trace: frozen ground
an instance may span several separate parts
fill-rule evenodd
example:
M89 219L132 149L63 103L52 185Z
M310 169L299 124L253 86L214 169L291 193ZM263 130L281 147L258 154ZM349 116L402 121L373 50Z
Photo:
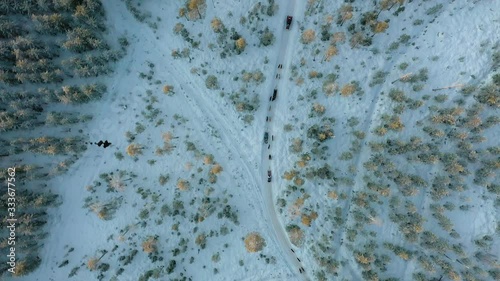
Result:
M48 236L41 253L42 263L36 271L20 280L144 280L150 275L163 280L422 280L438 280L492 280L499 269L498 195L475 183L474 176L484 159L498 162L498 154L488 153L487 147L498 147L498 126L482 130L485 141L472 144L480 159L463 164L470 172L454 174L462 180L451 178L446 196L433 200L432 184L437 175L449 176L448 167L440 162L430 165L409 160L418 150L392 155L387 147L378 152L388 159L382 164L372 159L377 153L370 144L397 140L409 142L411 137L420 137L422 143L435 145L441 153L459 154L451 137L433 138L422 131L440 108L464 107L463 119L475 99L460 92L467 85L484 86L492 80L491 56L498 51L500 3L493 1L427 1L406 3L397 16L393 14L399 6L380 13L379 20L390 19L388 29L371 37L371 46L351 48L349 26L358 22L362 14L375 9L371 2L353 1L353 17L342 25L335 24L342 4L323 1L282 1L272 17L259 12L257 1L215 1L209 0L202 19L190 21L178 14L184 3L180 1L141 1L138 11L149 14L143 23L136 20L123 1L104 1L111 41L125 34L130 44L114 75L107 78L108 92L89 112L94 118L87 128L89 140L106 138L113 143L112 150L88 149L67 173L50 183L62 197L62 206L52 210ZM223 49L210 25L214 17L220 18L227 29L234 28L247 41L244 51L221 59ZM334 17L330 32L343 32L347 40L335 44L338 53L328 61L322 58L331 41L320 41L321 25L328 21L328 16ZM394 109L399 105L388 96L392 88L402 89L410 99L424 101L418 109ZM308 136L308 129L315 124L330 124L335 136L321 141ZM376 131L387 119L384 114L399 116L404 130L390 130L381 137ZM259 233L266 242L262 250L250 253L245 247L244 237L253 232ZM235 93L252 101L255 111L240 111L230 98ZM429 77L413 84L396 81L406 74L417 74L426 67ZM260 46L258 32L268 26L276 38L271 46ZM397 171L402 175L418 175L425 183L422 187L408 177L409 185L399 178L400 186L390 179ZM266 79L261 83L243 82L243 72L261 71ZM334 83L339 88L331 95L324 95L323 84L329 74L336 74ZM173 30L177 23L182 23L198 46L194 47ZM498 103L476 114L483 120L498 114ZM301 43L302 32L308 29L315 30L316 38L310 45ZM142 153L134 157L124 153L131 142L142 146ZM208 75L217 75L218 89L207 89L205 82ZM356 91L351 95L339 95L343 86L356 81ZM452 231L436 219L436 212L449 218ZM174 59L171 52L190 48L189 56ZM156 236L154 251L148 254L143 243ZM284 30L284 18L289 14L295 16L290 31ZM301 230L302 239L287 237L291 226ZM89 270L88 261L102 255L106 251L95 270ZM301 152L292 152L294 138L303 140ZM498 187L498 166L487 180ZM314 171L329 166L329 174L320 178ZM386 72L380 83L373 83L377 71ZM270 149L262 140L265 131L270 133ZM274 87L278 90L277 100L268 101ZM448 99L441 103L435 100L438 94L445 94ZM157 153L167 142L172 152ZM171 94L162 93L165 85L174 86ZM367 182L375 182L381 189L375 192ZM267 169L272 170L272 182L267 184ZM450 128L438 123L437 127L449 134ZM417 239L410 242L405 235L416 233ZM285 173L293 170L297 175L288 180ZM391 47L405 34L410 38ZM168 175L167 183L161 184L160 175ZM341 160L342 153L349 151L352 156ZM253 115L253 121L245 122L245 115ZM223 171L212 172L218 162ZM202 233L207 247L198 242ZM461 85L439 91L431 89ZM122 161L114 154L118 152L124 154ZM426 232L433 233L435 237L423 237ZM114 211L104 214L100 211L108 208ZM312 71L323 74L315 79ZM456 207L442 208L448 202Z

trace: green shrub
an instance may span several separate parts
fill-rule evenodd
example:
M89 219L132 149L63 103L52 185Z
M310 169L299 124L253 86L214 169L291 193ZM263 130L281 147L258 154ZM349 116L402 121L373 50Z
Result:
M369 84L370 87L372 87L376 85L381 84L385 82L385 79L388 73L389 72L381 71L383 70L379 70L377 71L376 71L372 78L371 82Z
M273 33L266 27L266 28L263 32L260 37L260 43L265 46L268 46L273 44L275 40L275 37Z
M217 77L213 75L208 75L206 79L205 84L208 89L219 89L219 86Z
M439 12L443 7L443 5L442 4L438 4L426 10L426 15L433 15Z

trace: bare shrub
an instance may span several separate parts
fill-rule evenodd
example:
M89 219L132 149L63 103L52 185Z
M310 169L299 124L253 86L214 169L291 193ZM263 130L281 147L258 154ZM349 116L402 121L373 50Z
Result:
M332 82L329 82L324 84L322 89L325 94L325 95L330 96L334 94L338 89L338 85L336 83Z
M213 163L214 159L214 156L210 154L204 156L204 161L203 159L204 164L208 165Z
M212 170L211 168L210 173L216 175L223 171L223 169L221 165L217 163L212 167Z
M261 237L259 233L255 232L253 232L248 234L244 240L246 250L251 253L257 252L262 250L266 245L266 244L265 240Z
M149 237L149 238L145 240L142 244L143 251L146 253L153 253L157 251L157 238L155 237Z
M307 29L302 33L301 42L304 44L308 44L315 40L315 39L316 38L315 31L311 29Z
M330 45L327 49L325 55L325 59L326 61L330 61L333 56L337 55L338 51L336 47L337 46Z
M214 32L216 33L220 33L225 28L223 23L222 22L219 18L215 17L211 22L211 26Z
M163 87L163 91L165 94L169 94L173 92L174 87L171 85L166 85Z
M302 146L303 142L302 139L298 138L294 138L292 141L292 145L290 147L291 151L295 153L299 153L302 152Z
M315 112L319 115L323 115L325 111L325 106L318 103L314 103L312 108L314 112Z
M177 182L177 188L180 190L184 191L189 189L190 185L188 181L181 179L180 178Z
M286 228L289 238L291 243L298 247L302 246L304 242L304 234L300 227L296 225L288 225Z
M356 85L350 83L343 86L340 91L341 95L345 97L352 95L356 90Z
M246 40L242 37L241 37L235 41L235 46L238 54L239 54L244 51L244 50L246 46Z
M381 33L385 31L389 26L390 25L386 22L377 22L372 28L373 32L377 33Z
M126 151L128 155L134 157L134 156L142 154L142 151L143 147L137 144L133 143L127 147Z
M345 33L343 32L336 32L332 34L331 42L332 44L343 43L345 42L346 38Z
M92 271L96 269L99 262L99 259L96 257L92 257L94 258L90 258L87 262L87 268Z
M341 25L346 21L352 18L353 16L353 8L351 5L347 4L348 5L344 5L338 10L340 22L338 23Z
M190 20L194 20L201 19L204 17L206 6L205 0L189 0L187 3L187 11L188 11L187 15Z

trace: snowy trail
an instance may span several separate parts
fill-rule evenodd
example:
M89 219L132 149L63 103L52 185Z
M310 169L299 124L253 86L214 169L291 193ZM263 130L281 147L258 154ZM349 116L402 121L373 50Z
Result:
M250 152L250 150L242 148L246 146L245 142L235 138L238 134L227 121L225 117L217 111L210 110L206 110L199 104L209 104L205 97L198 95L189 96L184 94L191 107L194 108L200 120L204 120L206 126L214 128L219 132L225 132L219 136L222 142L226 145L234 159L239 159L240 167L243 167L248 176L247 179L251 180L250 186L262 186L265 190L260 194L256 194L256 188L248 190L263 201L263 208L259 210L260 216L264 218L266 217L263 212L267 213L267 220L270 224L274 233L277 244L281 249L282 254L290 266L292 271L301 276L301 280L310 280L299 272L299 268L303 267L294 253L291 251L292 247L289 241L284 228L279 221L273 203L273 198L271 184L262 182L267 176L267 171L268 163L264 162L268 159L267 154L267 149L263 145L262 153L261 178L257 178L256 173L252 172L251 165L248 160L253 159L252 155L242 155L242 152ZM185 76L179 75L168 68L164 70L179 83L185 86L181 89L184 93L189 92L196 92L195 88L202 89L203 85L194 83L193 81L185 81ZM278 61L283 61L286 53L286 48L289 38L289 32L282 32L280 49L281 51ZM289 5L287 13L293 15L295 0ZM267 130L268 125L265 121L266 129ZM262 108L268 109L267 105ZM210 122L207 122L207 116ZM248 159L247 161L242 159Z
M371 134L377 126L378 124L373 122L378 120L378 117L387 111L387 107L390 102L386 102L387 97L385 97L380 94L386 87L389 81L393 81L400 77L393 77L389 74L384 83L371 90L375 95L366 114L366 118L364 122L362 131L368 133L368 137L357 156L355 158L356 173L354 177L354 187L350 190L347 202L352 202L353 194L362 189L364 181L362 176L365 176L363 164L371 157L371 148L366 144L373 140L373 135ZM393 68L403 55L406 54L409 47L407 46L404 52L400 50L397 56L390 61L384 64L382 70L389 73L394 73ZM336 257L343 256L351 256L349 263L352 269L359 268L358 264L351 255L349 255L345 245L342 242L336 255ZM347 210L344 217L345 225L348 226L352 218L351 213L352 204L347 203L345 209ZM346 230L342 230L341 237L341 241L347 241ZM359 274L360 270L352 271L358 279L363 277ZM420 35L424 30L424 26L414 30L420 30ZM422 208L426 205L424 201L420 207ZM406 271L407 264L404 270L402 271Z
M298 262L297 258L291 250L291 247L285 232L278 219L273 205L272 192L268 184L264 185L262 181L265 177L258 178L257 168L257 157L253 154L251 149L246 149L250 144L245 140L237 137L241 135L220 111L207 109L212 107L204 107L200 105L212 104L214 100L209 100L209 97L201 95L188 95L187 93L195 93L203 92L204 87L203 83L192 80L176 71L172 71L172 69L181 69L182 65L180 61L170 61L170 67L165 67L160 71L167 74L181 85L181 90L190 107L194 110L190 113L196 115L197 120L203 120L203 127L217 131L218 139L228 150L230 159L238 162L237 166L242 169L239 171L246 175L246 179L250 182L246 185L250 187L248 191L256 198L261 198L261 207L256 207L257 216L265 218L270 229L269 233L275 233L275 237L276 243L281 249L282 254L291 266L293 272L299 275L299 268L303 266ZM284 50L280 53L279 61L283 61L285 55L286 46L289 39L288 32L282 32L280 50ZM136 34L138 40L142 42L148 42L152 45L156 45L157 41L143 34ZM156 54L156 57L166 57L159 50L163 48L153 48L152 52ZM295 0L288 5L288 14L293 14L295 4ZM268 192L264 192L260 193L255 187L263 186ZM300 280L309 280L304 277ZM251 167L255 165L255 169Z
M271 128L273 114L276 109L271 98L275 89L278 93L276 99L279 99L280 93L279 81L286 78L282 73L282 68L286 69L285 58L289 56L288 47L291 38L290 33L295 31L293 20L290 30L286 30L284 25L280 40L280 44L279 48L280 52L275 64L275 72L272 77L276 79L273 87L268 90L269 98L264 100L269 102L263 107L268 111L267 115L271 121L263 120L265 124L265 132L269 133L268 143L263 142L261 156L261 177L263 181L267 179L267 171L271 171L270 165L274 160L268 158L273 155L272 150L274 143L275 134ZM293 250L285 230L278 217L274 205L274 201L272 189L273 181L269 182L264 182L263 187L264 203L275 234L280 247L288 262L301 280L310 280L307 276L306 272L300 272L300 268L304 268ZM292 15L296 20L295 9L296 0L288 1L288 6L286 9L286 15ZM279 64L283 66L278 68ZM284 17L283 23L286 21Z

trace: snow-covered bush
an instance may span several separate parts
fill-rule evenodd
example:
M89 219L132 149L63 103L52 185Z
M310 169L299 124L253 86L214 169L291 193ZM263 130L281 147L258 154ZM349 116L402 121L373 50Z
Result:
M217 89L219 88L218 81L217 77L213 75L208 75L205 81L205 84L208 89L213 89L211 90Z
M309 44L315 40L316 36L315 31L311 29L306 29L302 34L301 38L301 42L304 44Z

